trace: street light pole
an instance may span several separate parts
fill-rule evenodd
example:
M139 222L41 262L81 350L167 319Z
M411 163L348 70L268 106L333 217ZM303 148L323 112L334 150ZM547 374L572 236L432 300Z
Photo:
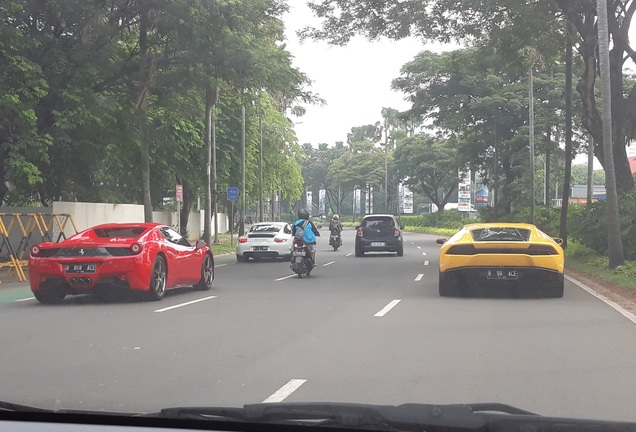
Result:
M240 218L239 235L244 235L244 226L246 194L246 126L245 107L244 103L241 107L242 123L242 138L241 142L242 164L242 196L241 203Z
M259 221L263 223L264 217L264 210L263 187L263 127L262 116L259 116Z

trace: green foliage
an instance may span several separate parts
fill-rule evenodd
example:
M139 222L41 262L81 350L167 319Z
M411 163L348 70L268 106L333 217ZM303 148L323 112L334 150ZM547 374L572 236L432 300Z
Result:
M601 254L607 254L608 248L608 243L606 217L606 202L600 201L585 207L585 211L581 211L574 214L570 226L570 234L573 239L594 250ZM621 233L625 258L633 260L636 259L636 193L622 195L619 199L619 209Z
M432 227L458 230L465 225L472 222L472 220L467 218L465 214L455 209L452 209L441 212L430 213L425 215L413 216L400 216L400 221L404 226L415 227Z

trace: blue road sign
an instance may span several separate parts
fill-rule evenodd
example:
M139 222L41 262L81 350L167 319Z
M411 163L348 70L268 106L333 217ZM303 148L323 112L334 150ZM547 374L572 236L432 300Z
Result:
M227 190L227 200L230 201L238 201L239 194L239 190L238 187L228 187Z

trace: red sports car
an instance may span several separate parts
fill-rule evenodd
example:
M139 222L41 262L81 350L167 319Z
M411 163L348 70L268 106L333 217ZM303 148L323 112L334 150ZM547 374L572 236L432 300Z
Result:
M47 242L32 246L29 262L29 275L31 290L41 303L59 303L69 294L81 294L93 292L104 293L113 292L120 288L146 292L151 299L161 300L167 289L188 285L207 290L211 288L214 277L214 259L210 248L202 241L198 241L194 247L183 237L169 226L153 223L123 223L99 225L81 232L59 243Z

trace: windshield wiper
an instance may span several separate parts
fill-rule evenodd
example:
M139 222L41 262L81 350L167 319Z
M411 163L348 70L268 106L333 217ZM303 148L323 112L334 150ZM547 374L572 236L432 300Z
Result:
M343 403L318 403L266 403L246 405L242 408L204 407L184 407L166 408L157 413L146 415L174 419L190 419L263 423L270 424L283 424L324 427L416 432L453 430L460 431L529 431L536 432L580 430L584 428L586 432L597 431L636 431L636 424L604 421L547 417L508 405L496 403L459 404L441 405L419 404L404 404L399 406Z

